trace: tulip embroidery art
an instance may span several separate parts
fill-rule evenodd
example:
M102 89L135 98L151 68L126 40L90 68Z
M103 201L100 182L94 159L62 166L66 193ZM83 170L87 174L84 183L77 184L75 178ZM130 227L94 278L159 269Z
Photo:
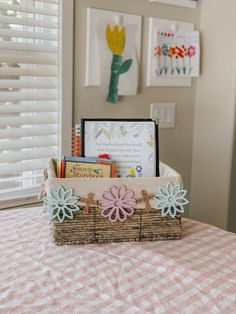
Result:
M121 75L125 73L128 72L132 65L133 59L128 59L123 61L122 55L124 51L126 43L126 28L123 26L120 30L118 25L115 25L112 30L109 23L106 28L106 41L110 51L112 54L112 59L110 79L108 96L107 97L107 102L114 104L116 104L118 100L118 88L120 74Z

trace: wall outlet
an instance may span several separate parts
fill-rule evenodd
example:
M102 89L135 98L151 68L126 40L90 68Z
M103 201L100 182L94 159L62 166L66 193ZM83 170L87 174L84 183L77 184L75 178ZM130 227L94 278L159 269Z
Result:
M159 122L159 128L174 128L175 126L175 110L176 104L174 103L155 103L150 105L150 118L153 119L158 120Z

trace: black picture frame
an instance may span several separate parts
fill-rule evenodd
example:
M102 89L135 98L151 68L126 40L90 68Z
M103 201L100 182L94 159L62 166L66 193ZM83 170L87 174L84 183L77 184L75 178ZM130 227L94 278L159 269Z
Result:
M159 133L158 124L156 120L148 119L118 119L110 118L112 119L104 118L105 119L98 118L100 119L92 118L82 118L81 121L81 137L80 142L81 156L86 158L85 153L85 134L86 122L135 122L144 122L142 123L149 122L153 122L155 127L155 158L156 156L155 163L155 169L156 177L160 177L159 164Z

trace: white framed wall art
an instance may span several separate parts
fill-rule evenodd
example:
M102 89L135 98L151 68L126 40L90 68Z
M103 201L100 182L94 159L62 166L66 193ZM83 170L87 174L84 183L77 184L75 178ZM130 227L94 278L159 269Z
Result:
M86 45L85 86L99 86L102 93L106 94L111 83L114 83L113 90L117 89L117 95L128 96L137 94L139 79L139 69L141 50L141 42L142 20L141 16L112 11L89 8L87 10L87 24ZM111 66L119 62L118 66L120 71L120 74L117 80L110 81L112 77Z
M192 76L199 76L199 55L200 51L199 44L199 33L194 31L194 25L190 23L186 23L178 21L168 20L153 18L149 18L149 30L148 47L147 70L146 86L191 86L192 80ZM174 60L179 58L177 55L170 55L169 53L172 48L176 51L177 47L176 45L178 38L185 37L188 33L187 39L189 35L192 40L196 39L196 43L197 50L191 51L194 55L194 58L188 58L185 65L182 64L184 60ZM163 47L161 47L163 55L159 57L159 51L158 49L160 42ZM187 59L188 52L186 49L185 54ZM190 45L188 41L189 46L186 45L186 48L190 48ZM164 54L164 45L166 52ZM173 45L169 44L173 41ZM174 71L170 71L172 67ZM186 69L182 69L186 66Z

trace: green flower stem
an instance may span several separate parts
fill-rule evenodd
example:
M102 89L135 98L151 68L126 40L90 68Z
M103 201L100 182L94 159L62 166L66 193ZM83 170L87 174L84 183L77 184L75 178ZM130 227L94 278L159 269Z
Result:
M110 103L116 104L118 99L118 89L119 77L120 73L119 71L122 60L122 56L120 55L113 55L113 58L111 68L111 72L109 89L109 93L107 97L107 102L111 102Z
M118 99L118 90L119 76L127 72L130 68L132 64L133 60L131 59L129 59L125 61L122 63L122 56L120 55L113 55L113 58L111 68L111 73L109 89L109 93L107 98L107 102L111 103L116 104Z

